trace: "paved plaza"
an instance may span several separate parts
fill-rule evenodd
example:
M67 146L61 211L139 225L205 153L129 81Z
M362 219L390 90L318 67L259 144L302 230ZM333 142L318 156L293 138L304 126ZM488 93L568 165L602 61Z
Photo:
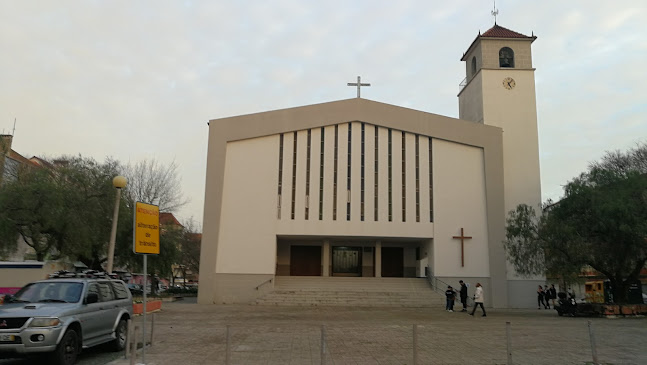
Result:
M146 352L146 365L181 364L227 364L227 326L229 326L229 364L277 364L321 364L322 325L325 338L325 364L352 364L356 365L383 364L393 365L414 364L415 355L419 364L508 364L506 322L510 322L510 340L513 364L593 364L588 322L591 321L599 362L603 364L647 364L647 318L576 318L558 317L555 310L503 310L489 309L486 317L482 317L479 309L474 317L462 312L447 312L442 309L399 308L317 307L290 307L231 305L198 305L189 300L163 304L163 310L155 315L154 343ZM111 365L129 365L129 359L114 360ZM414 355L414 324L416 328L417 347ZM136 363L142 362L140 349Z

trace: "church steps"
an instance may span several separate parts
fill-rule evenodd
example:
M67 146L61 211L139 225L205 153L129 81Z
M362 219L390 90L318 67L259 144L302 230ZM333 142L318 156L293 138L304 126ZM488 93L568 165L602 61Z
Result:
M371 307L434 307L443 308L445 303L444 297L434 292L424 278L368 278L346 277L280 277L276 279L273 291L258 299L254 304L261 305L294 306L348 306Z

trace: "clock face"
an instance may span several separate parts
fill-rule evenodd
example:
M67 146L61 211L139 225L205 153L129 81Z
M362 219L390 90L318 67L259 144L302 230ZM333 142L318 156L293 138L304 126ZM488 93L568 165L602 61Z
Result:
M505 77L507 78L504 78L502 83L504 88L508 89L509 90L513 89L516 85L516 83L514 79L510 77Z

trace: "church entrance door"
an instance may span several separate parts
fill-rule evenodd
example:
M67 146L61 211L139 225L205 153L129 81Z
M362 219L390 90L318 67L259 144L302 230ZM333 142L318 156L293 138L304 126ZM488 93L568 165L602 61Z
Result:
M381 247L381 253L382 277L404 277L404 258L403 251L404 251L402 247Z
M290 251L290 276L321 276L321 254L322 250L321 246L296 246L292 245Z
M361 262L362 247L333 247L332 262L332 276L361 276L362 269Z

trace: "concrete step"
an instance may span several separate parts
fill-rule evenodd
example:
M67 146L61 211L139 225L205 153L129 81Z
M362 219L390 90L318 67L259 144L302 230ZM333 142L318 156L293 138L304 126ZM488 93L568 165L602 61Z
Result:
M445 300L443 296L433 291L425 278L368 278L346 277L288 277L280 276L275 279L274 291L256 300L254 304L261 305L294 306L346 306L369 307L444 307Z

